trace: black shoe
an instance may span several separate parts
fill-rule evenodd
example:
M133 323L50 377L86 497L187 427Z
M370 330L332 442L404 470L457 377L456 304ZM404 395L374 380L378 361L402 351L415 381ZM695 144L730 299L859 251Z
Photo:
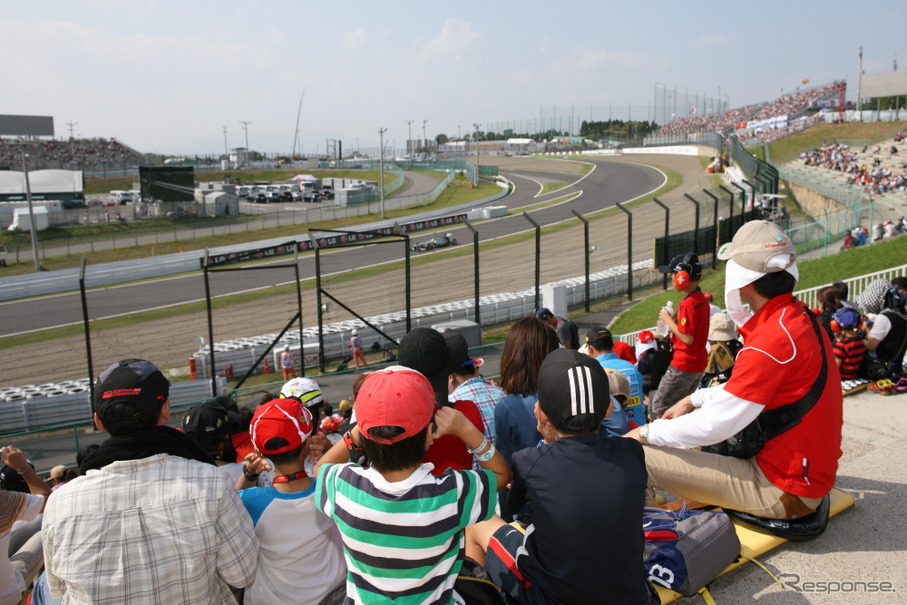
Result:
M757 530L774 535L792 541L808 541L816 538L824 532L828 522L830 507L830 498L827 494L820 502L816 512L801 518L786 520L763 518L744 512L729 510L725 511L729 516Z

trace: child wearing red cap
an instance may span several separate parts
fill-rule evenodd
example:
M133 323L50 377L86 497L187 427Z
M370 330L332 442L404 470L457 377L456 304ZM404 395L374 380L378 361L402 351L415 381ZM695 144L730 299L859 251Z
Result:
M435 395L431 383L419 372L399 365L372 373L366 378L356 398L357 426L323 456L316 470L317 482L315 496L317 506L337 523L343 541L347 567L347 602L366 603L399 599L408 603L454 603L454 583L464 561L463 544L465 526L492 518L498 490L510 480L510 470L502 456L461 412L449 407L435 408ZM421 462L429 446L442 435L456 435L477 458L482 471L449 469L439 476L432 475L433 464ZM370 466L347 462L352 455L358 460L363 451Z
M257 408L250 424L251 439L257 453L247 457L245 473L258 472L264 455L273 463L276 475L270 487L254 487L240 491L240 497L251 517L260 545L258 572L253 583L246 588L244 602L249 605L296 603L319 603L325 598L345 595L343 557L336 526L316 509L314 496L316 480L309 478L305 470L305 462L314 425L311 413L299 400L286 398L273 400Z

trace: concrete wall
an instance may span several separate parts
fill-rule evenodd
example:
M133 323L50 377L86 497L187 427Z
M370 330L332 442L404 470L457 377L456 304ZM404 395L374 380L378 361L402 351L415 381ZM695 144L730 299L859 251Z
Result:
M794 183L787 182L790 190L801 207L805 212L817 220L821 220L826 210L829 212L838 212L847 208L843 203Z

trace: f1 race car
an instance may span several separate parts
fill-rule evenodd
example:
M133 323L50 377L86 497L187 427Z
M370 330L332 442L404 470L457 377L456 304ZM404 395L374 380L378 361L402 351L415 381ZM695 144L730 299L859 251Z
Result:
M442 236L438 236L422 242L417 243L411 246L411 251L426 251L456 245L458 241L449 233L447 233Z

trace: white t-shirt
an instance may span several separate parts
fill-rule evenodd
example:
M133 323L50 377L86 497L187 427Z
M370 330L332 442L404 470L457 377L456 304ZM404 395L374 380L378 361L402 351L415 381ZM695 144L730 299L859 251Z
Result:
M251 517L260 543L258 572L254 581L245 591L245 604L250 605L282 605L288 603L316 603L345 580L346 569L339 532L332 520L316 508L314 501L315 479L308 490L295 493L282 493L273 488L252 488L240 491L240 497Z
M891 323L890 319L879 312L876 316L871 329L867 337L881 341L885 339L891 328Z

